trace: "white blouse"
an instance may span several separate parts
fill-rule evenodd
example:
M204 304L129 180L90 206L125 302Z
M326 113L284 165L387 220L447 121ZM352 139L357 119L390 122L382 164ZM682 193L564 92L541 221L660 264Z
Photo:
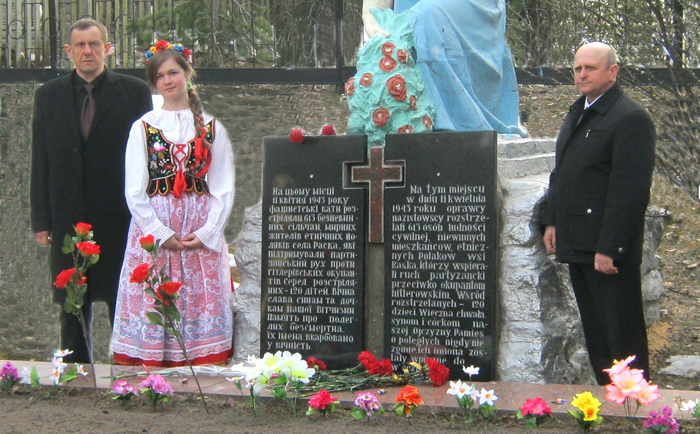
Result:
M146 113L132 125L126 149L125 162L125 195L132 217L143 233L152 235L163 242L176 233L164 225L150 204L150 199L146 192L149 182L148 155L145 130L143 126L143 120L153 127L161 130L166 139L172 143L187 143L195 137L193 114L190 109L179 111L167 111L159 108ZM211 147L212 159L206 178L210 193L210 207L206 224L194 232L207 248L219 252L223 249L222 236L232 205L234 193L235 173L233 163L233 154L228 135L221 123L215 122L214 140ZM213 117L204 112L203 117L204 124L209 123Z

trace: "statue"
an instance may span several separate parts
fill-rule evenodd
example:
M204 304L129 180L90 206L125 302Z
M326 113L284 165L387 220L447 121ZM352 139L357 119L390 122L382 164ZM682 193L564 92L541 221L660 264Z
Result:
M416 65L435 110L432 126L435 130L456 131L494 130L504 134L526 135L517 125L519 100L514 66L505 41L505 0L390 0L363 0L363 20L369 37L392 38L391 32L386 29L387 21L376 8L386 11L393 3L396 20L407 14L412 25L414 51L409 55L414 56ZM360 61L358 53L358 71ZM354 86L359 86L356 79Z

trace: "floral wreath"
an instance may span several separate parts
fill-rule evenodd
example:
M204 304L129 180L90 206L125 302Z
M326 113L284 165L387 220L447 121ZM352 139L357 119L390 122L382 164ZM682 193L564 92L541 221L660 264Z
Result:
M145 53L147 63L154 54L161 51L170 49L175 51L181 54L187 61L191 63L192 61L191 51L183 46L181 43L173 44L168 43L166 40L160 40Z

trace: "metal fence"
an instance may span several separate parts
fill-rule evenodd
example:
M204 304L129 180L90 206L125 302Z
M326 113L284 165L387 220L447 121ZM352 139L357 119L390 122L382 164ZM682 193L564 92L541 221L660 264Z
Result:
M352 62L361 43L361 0L0 0L0 30L2 37L0 68L69 68L70 64L63 48L67 30L72 23L83 17L91 17L105 24L115 48L114 55L109 57L108 66L115 68L129 68L142 67L144 60L143 53L157 40L179 41L194 49L194 61L197 68L340 67Z

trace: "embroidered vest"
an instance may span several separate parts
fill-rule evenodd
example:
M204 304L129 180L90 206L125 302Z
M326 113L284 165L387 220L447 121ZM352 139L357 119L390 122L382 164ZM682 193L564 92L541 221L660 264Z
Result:
M179 170L184 174L185 186L184 191L192 191L198 194L210 194L205 174L208 162L196 159L195 150L195 138L185 144L173 144L165 138L162 131L143 121L146 134L146 146L148 154L148 161L149 183L147 191L149 198L157 194L164 195L173 192L176 176ZM207 132L205 136L206 140L213 144L215 134L214 129L215 120L213 118L206 126Z

